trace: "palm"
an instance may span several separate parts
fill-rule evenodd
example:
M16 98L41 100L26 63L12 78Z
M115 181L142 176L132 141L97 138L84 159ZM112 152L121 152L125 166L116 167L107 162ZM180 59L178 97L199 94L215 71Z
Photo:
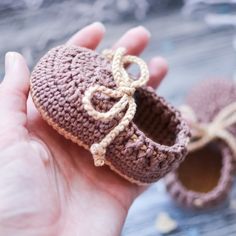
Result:
M139 187L126 181L106 167L99 169L94 166L89 152L66 140L55 132L43 121L30 100L28 107L28 128L31 135L31 142L37 142L38 151L32 150L31 156L37 156L39 152L42 155L36 160L42 164L34 163L38 167L43 167L33 172L38 174L30 180L37 181L31 185L34 188L40 184L43 188L38 191L37 202L44 198L44 205L39 209L35 209L37 220L41 225L44 220L46 225L52 222L56 225L56 230L58 226L62 218L68 232L63 232L63 235L69 235L69 232L76 231L76 227L82 227L76 219L85 218L89 219L92 211L84 211L93 205L101 208L99 211L103 210L106 215L106 209L102 209L105 202L120 208L122 213L125 214L132 200L139 190ZM25 168L32 168L32 165L26 164ZM82 206L78 202L83 202ZM42 175L46 177L41 179Z
M2 116L0 122L0 229L1 235L38 235L42 236L47 235L114 235L119 234L128 209L131 203L142 189L136 185L130 183L123 179L106 167L96 168L89 153L58 134L42 120L29 97L26 107L26 102L29 85L29 77L28 70L22 57L16 54L18 64L14 64L13 69L6 65L6 77L0 88L0 108ZM127 47L129 53L136 54L142 51L149 39L144 29L136 28L125 34L116 45ZM102 38L104 31L96 25L91 25L84 29L72 38L69 42L94 49ZM151 82L155 84L162 79L166 71L166 67L159 59L151 64ZM132 47L129 42L130 37L137 39L136 46ZM85 41L86 38L93 38L93 41Z

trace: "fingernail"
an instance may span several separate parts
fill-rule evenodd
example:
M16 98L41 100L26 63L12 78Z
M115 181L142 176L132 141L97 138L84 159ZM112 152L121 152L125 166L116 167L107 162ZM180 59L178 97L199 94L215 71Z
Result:
M150 39L151 35L150 31L146 28L143 26L141 25L136 27L133 29L138 29L144 31L145 31L145 32Z
M13 52L7 52L5 56L5 72L9 71L11 67L12 68L14 66L15 62L15 53Z
M149 71L152 76L157 76L162 79L166 74L168 71L168 65L165 59L161 57L154 57L154 59L153 57L149 63Z
M104 33L106 30L105 26L100 22L95 22L90 25L94 26L99 27Z
M149 73L152 74L156 74L157 70L158 72L157 68L158 68L155 63L151 62L150 61L149 68Z
M164 68L167 70L168 68L168 64L165 58L161 57L156 57L152 58L152 59L150 63L154 66Z

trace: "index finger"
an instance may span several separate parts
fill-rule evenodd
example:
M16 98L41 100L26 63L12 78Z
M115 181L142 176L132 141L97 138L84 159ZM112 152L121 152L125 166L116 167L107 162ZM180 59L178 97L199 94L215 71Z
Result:
M68 45L72 45L84 47L91 49L96 49L96 48L99 44L103 38L105 33L105 27L102 23L98 22L96 22L83 28L75 34L68 40L66 44Z

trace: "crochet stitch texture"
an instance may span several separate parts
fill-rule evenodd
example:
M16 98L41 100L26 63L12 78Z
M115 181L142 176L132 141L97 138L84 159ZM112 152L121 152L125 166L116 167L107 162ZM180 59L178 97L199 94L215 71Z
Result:
M216 206L224 200L229 195L234 177L235 167L235 156L234 151L226 140L216 137L197 150L192 150L176 170L167 175L166 180L167 189L174 199L180 204L189 208L198 209L204 209ZM203 81L191 89L188 96L187 95L186 104L192 109L196 116L197 122L211 125L215 118L225 109L231 105L235 106L236 96L236 85L234 81L219 79L212 79ZM224 128L231 134L233 138L236 137L236 124L234 123ZM235 112L234 111L231 115L234 121ZM209 182L211 186L209 189Z
M44 119L63 136L88 149L95 143L99 143L120 121L125 114L127 107L110 120L104 121L94 119L84 108L82 100L87 90L91 87L97 85L113 89L117 88L112 73L111 62L105 57L89 49L78 47L62 45L51 50L39 61L32 73L31 80L31 92L33 100L36 106ZM118 134L107 148L106 152L105 163L122 176L131 181L139 184L155 182L170 171L176 168L183 159L186 153L186 148L189 138L189 130L184 120L183 121L179 112L162 98L156 95L154 89L144 86L137 89L134 96L137 108L134 118L124 130ZM103 112L109 111L119 100L95 91L91 100L93 106L96 111Z

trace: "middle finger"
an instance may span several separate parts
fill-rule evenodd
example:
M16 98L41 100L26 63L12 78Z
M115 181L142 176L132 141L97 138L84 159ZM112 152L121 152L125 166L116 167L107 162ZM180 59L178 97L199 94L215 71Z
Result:
M123 47L126 48L127 52L127 54L136 55L138 55L144 50L148 43L150 38L150 33L147 29L142 26L138 26L129 30L114 44L113 49L115 49L119 47Z

